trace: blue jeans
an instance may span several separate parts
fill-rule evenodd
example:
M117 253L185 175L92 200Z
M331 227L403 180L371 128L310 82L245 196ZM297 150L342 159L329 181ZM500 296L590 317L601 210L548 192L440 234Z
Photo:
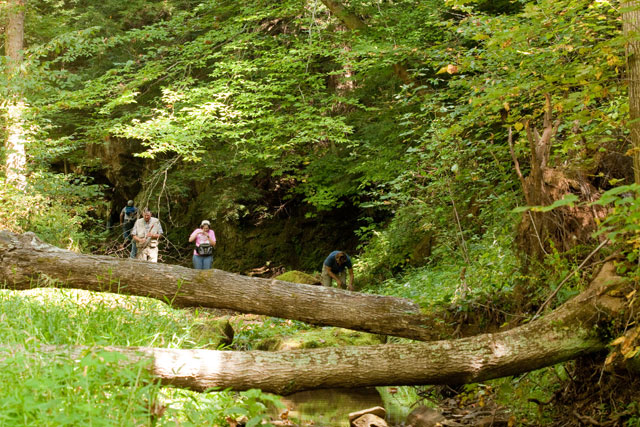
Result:
M194 269L198 269L202 270L211 269L213 259L213 255L206 256L202 256L194 254L193 257L193 263Z
M130 253L130 258L136 259L137 252L137 248L136 244L131 235L132 227L133 229L133 222L125 222L123 226L124 230L123 235L125 243L125 246L131 246Z

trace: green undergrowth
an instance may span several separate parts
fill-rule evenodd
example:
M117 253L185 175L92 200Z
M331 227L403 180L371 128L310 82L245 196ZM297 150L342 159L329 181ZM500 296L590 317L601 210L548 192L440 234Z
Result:
M509 408L519 423L526 425L552 425L554 416L545 405L551 400L556 392L569 378L564 364L557 364L521 375L517 377L508 377L494 380L487 383L496 402ZM472 393L478 389L478 385L467 386L467 392Z
M468 301L511 292L517 282L521 277L518 272L518 261L511 247L511 237L503 229L503 233L495 233L472 239L468 243L468 258L464 258L461 253L451 251L447 246L437 250L443 253L438 255L439 262L404 270L401 274L383 281L379 286L368 286L364 291L385 295L392 295L411 299L416 302L425 310L431 310L438 306L448 306L453 302L461 304Z
M309 330L313 327L299 321L282 319L264 316L250 315L240 315L230 319L232 325L234 330L234 338L231 347L235 350L249 350L256 349L259 343L263 341L278 340L282 337L296 334L301 331Z
M402 386L400 387L376 387L379 392L385 408L387 412L387 420L396 425L402 425L410 413L418 404L434 408L438 407L435 402L424 398L424 394L425 387L415 386Z
M113 426L134 425L138 426L165 425L175 426L228 425L227 419L246 419L258 423L267 417L267 405L277 405L278 398L255 389L240 393L221 390L205 393L199 393L162 386L152 379L144 363L123 363L123 354L103 350L103 346L145 346L186 349L219 347L226 338L219 335L218 320L203 313L175 309L158 300L77 290L41 288L24 291L0 290L0 317L3 326L0 330L0 426ZM51 349L78 345L89 347L75 358Z

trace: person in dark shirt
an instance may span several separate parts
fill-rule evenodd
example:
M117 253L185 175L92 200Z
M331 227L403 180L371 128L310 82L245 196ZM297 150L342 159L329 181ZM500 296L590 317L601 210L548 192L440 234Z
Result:
M352 291L354 290L353 285L354 279L352 262L349 256L345 252L339 251L332 251L324 261L322 269L321 279L323 286L332 287L332 280L336 280L337 287L342 289L346 287L346 270L349 270L349 282L348 289Z
M131 243L134 241L131 235L131 231L135 223L138 218L138 209L134 205L134 200L129 200L126 205L122 210L120 214L120 224L123 228L124 243L122 246L123 248L131 245L130 258L136 259L136 245Z

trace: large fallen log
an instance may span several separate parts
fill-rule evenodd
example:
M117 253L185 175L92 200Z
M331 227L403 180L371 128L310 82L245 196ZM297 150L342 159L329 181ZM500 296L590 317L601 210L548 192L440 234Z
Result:
M197 270L175 265L157 264L134 260L80 254L55 247L42 242L33 233L17 234L0 230L0 281L6 288L18 290L44 286L64 287L150 297L165 301L175 306L231 309L239 312L259 314L302 321L317 325L329 325L379 334L399 336L419 340L431 340L435 333L425 322L417 304L401 298L371 295L325 287L291 283L272 279L254 278L216 270Z
M422 343L315 349L272 352L256 351L243 352L149 348L127 348L109 347L99 349L125 353L133 363L147 358L152 374L166 384L203 391L211 387L231 388L237 390L256 388L279 394L287 394L298 391L322 388L400 385L457 384L477 382L527 372L605 349L609 338L598 335L598 331L617 318L625 307L628 282L615 275L615 265L610 262L605 265L587 290L546 316L528 324L503 332L453 340ZM46 347L49 354L61 351L76 357L97 349Z

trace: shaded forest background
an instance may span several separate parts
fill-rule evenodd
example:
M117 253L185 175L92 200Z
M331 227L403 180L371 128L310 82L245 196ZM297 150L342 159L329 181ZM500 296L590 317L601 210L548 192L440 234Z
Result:
M18 232L32 231L52 245L83 252L125 256L117 216L129 198L153 210L166 231L160 261L190 266L189 234L204 219L211 220L219 242L213 267L236 273L271 275L294 269L314 273L330 250L344 249L354 256L358 290L408 297L425 307L456 301L454 317L473 330L519 322L578 293L601 259L619 251L631 265L626 273L637 282L640 213L632 159L639 154L631 134L628 46L638 38L634 28L623 30L623 17L634 3L599 0L450 0L403 0L161 1L15 0L0 2L6 56L1 58L2 139L9 142L17 127L24 152L7 143L1 154L4 166L0 179L0 228ZM18 12L24 13L23 54L12 61L8 52L9 25ZM554 289L558 297L547 304Z
M560 187L554 194L529 205L548 205L567 194L577 194L582 201L631 179L624 44L619 11L611 2L387 2L355 1L344 4L339 15L333 1L234 2L142 1L131 2L28 1L25 12L25 53L17 75L4 73L5 100L18 92L26 101L25 120L27 192L3 188L3 227L15 230L32 230L58 246L105 251L105 224L116 225L119 212L129 198L152 209L164 223L168 242L164 259L188 262L187 234L204 218L212 219L220 241L215 267L241 272L264 266L317 270L326 252L337 247L364 254L359 267L368 278L387 279L407 267L457 258L470 265L480 255L501 259L496 251L508 251L520 218L511 209L526 202L509 149L507 131L512 127L514 149L525 177L531 169L527 129L542 128L546 93L550 96L554 119L560 122L549 148L547 186ZM555 236L553 251L565 252L589 241L594 227L578 223ZM527 230L519 231L521 243L552 253L544 234L529 240ZM525 247L524 255L537 254Z

